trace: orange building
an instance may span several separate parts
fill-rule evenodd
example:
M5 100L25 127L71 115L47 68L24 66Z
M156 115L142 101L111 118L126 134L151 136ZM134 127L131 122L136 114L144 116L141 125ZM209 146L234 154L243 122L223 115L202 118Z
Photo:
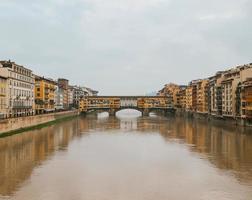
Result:
M193 100L192 96L193 92L193 88L190 84L186 89L186 110L188 111L192 111L193 109Z
M207 79L202 79L204 80L199 80L197 83L197 92L196 94L197 96L196 101L197 99L196 111L199 113L207 113L208 111L208 92L209 80Z
M179 92L177 94L178 107L184 110L186 109L186 91L187 87L183 86L184 87L181 87Z
M172 98L172 102L174 107L176 108L181 107L180 102L180 95L179 95L181 88L182 87L178 85L173 83L168 83L170 84L167 84L159 91L157 95L160 96L171 96Z
M55 97L55 91L57 83L51 79L43 78L45 77L36 76L35 79L35 106L36 114L51 112L55 110L55 101L54 103Z
M246 118L250 120L252 120L252 78L250 78L248 79L242 83L241 90L241 116L242 118Z

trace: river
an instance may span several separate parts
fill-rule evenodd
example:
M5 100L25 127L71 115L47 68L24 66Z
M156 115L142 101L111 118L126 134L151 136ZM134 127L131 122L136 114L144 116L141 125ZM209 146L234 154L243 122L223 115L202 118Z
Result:
M105 114L93 115L86 117L81 117L38 130L30 131L0 139L0 199L21 200L169 200L252 200L252 133L238 128L222 124L210 124L204 121L198 121L182 118L166 118L161 116L139 117L137 112L129 111L122 111L115 117L109 117Z

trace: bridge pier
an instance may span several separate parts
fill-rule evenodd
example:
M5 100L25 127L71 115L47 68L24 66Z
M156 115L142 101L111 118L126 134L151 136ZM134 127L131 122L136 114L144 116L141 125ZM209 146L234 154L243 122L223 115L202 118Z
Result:
M116 112L115 109L110 109L109 112L109 116L116 116Z
M147 108L143 109L142 114L142 116L146 117L149 116L149 109L145 109Z
M175 111L177 110L173 109L170 109L172 110L164 110L163 113L164 111L164 116L169 117L174 116L175 115Z

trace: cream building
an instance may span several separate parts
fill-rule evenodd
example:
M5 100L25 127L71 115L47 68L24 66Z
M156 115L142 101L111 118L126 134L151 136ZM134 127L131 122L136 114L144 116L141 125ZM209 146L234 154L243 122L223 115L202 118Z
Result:
M63 106L64 102L64 95L63 90L58 87L58 85L56 85L55 90L55 100L54 98L55 104L55 109L56 111L61 110L65 109L64 108Z
M223 79L224 72L217 72L216 75L210 78L209 79L209 103L208 101L209 107L209 114L217 116L221 116L222 114L222 92L221 83Z
M35 80L34 75L33 75L31 70L24 67L20 65L18 65L14 62L8 61L0 61L2 71L7 71L7 105L6 103L7 109L7 116L10 117L26 116L35 114L34 113L34 88Z
M237 94L238 84L244 82L247 78L252 77L252 65L248 65L239 66L237 67L229 70L224 73L224 75L223 79L221 83L222 91L222 115L226 117L236 117L236 113L240 112L236 109L240 109L241 108L237 108L237 98L239 94Z
M69 109L68 94L69 82L70 81L64 78L59 78L58 81L58 92L59 96L63 95L63 109L65 110Z
M3 119L7 117L7 111L8 113L7 106L7 85L8 71L2 68L2 66L0 63L0 119Z
M68 89L68 101L69 109L73 108L74 106L74 86L69 86Z
M79 108L80 101L84 96L85 98L86 94L82 88L81 86L73 86L73 107L78 108Z

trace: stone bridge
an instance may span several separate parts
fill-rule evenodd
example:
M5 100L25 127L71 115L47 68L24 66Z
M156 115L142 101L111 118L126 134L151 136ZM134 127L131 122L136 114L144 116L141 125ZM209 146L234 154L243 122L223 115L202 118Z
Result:
M164 96L89 96L82 99L81 100L79 106L80 112L84 113L85 114L93 111L108 112L110 116L115 116L116 112L117 112L124 109L133 109L137 110L141 112L143 116L148 116L150 112L156 111L160 111L165 114L172 113L174 113L174 109L172 104L172 100L170 97Z

